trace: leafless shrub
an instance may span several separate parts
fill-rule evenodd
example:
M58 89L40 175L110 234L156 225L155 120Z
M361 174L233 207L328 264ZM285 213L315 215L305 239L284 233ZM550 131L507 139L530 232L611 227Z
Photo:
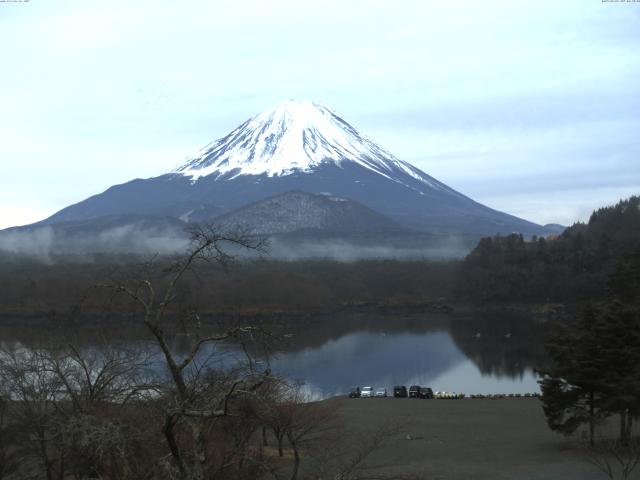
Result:
M192 249L164 268L156 257L139 268L133 278L116 278L100 286L114 296L129 299L132 315L146 331L151 341L134 350L110 341L79 349L70 337L65 344L10 345L0 352L0 462L0 478L31 478L172 479L195 480L220 478L227 480L270 477L298 480L326 471L338 479L375 478L368 460L401 428L397 423L358 435L342 430L337 412L324 402L310 402L299 385L292 385L270 374L267 343L275 339L258 324L239 324L212 329L203 327L196 308L179 300L187 275L197 279L197 264L210 263L227 268L233 259L233 249L261 250L264 244L242 234L222 235L207 227L194 227ZM231 342L241 357L225 362L225 346ZM267 361L257 362L255 352L263 352ZM173 339L179 332L181 345L177 349ZM275 441L278 450L271 450L268 442Z
M605 474L610 480L626 480L630 479L633 473L640 463L640 439L632 439L625 445L615 439L604 439L593 446L586 449L588 461L599 470Z

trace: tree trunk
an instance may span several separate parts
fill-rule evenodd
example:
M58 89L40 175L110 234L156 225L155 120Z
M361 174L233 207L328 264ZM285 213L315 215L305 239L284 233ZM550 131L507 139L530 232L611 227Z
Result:
M293 469L291 477L291 480L297 480L297 476L299 471L300 461L300 457L296 442L293 440L291 436L289 436L289 441L292 447L294 455L294 462Z
M627 411L628 410L624 409L620 411L620 442L622 446L626 446L628 444L627 425Z
M59 459L59 469L58 476L59 480L64 480L65 474L65 464L64 460L65 460L64 452L60 450Z
M594 400L594 393L590 391L589 398L589 443L592 448L595 442L595 414L594 409L595 411Z
M296 445L294 444L293 448L294 454L294 468L292 474L291 480L295 480L297 479L297 475L299 470L300 460L299 452Z
M180 472L182 478L185 479L187 478L187 474L183 459L176 440L173 429L174 425L174 420L171 415L167 415L165 419L165 423L162 430L170 450L173 458L177 465Z
M40 451L45 468L46 476L47 480L53 480L52 462L48 458L46 442L45 435L45 430L41 427L38 432L39 436L39 441Z
M267 429L264 425L262 428L262 443L264 447L268 446L267 435Z
M279 435L278 437L277 435L278 447L278 451L279 457L283 457L283 435Z
M191 427L194 445L194 459L192 467L192 473L191 478L194 480L204 480L204 476L206 459L206 445L201 426L198 420L191 421Z

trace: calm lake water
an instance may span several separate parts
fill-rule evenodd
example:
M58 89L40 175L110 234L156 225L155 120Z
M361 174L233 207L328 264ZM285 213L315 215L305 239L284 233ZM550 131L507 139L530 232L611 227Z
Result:
M467 393L518 393L535 392L539 390L533 368L545 360L542 346L544 336L539 327L528 319L502 316L492 322L486 319L429 317L425 318L392 318L392 325L389 318L364 321L342 320L339 326L331 322L317 328L324 330L326 337L313 345L291 351L278 352L271 362L274 371L303 383L311 395L322 397L345 394L352 385L384 387L391 393L394 385L418 385L429 386L435 391L451 391Z
M356 332L328 342L318 347L310 347L298 352L279 354L272 364L274 371L294 380L302 382L313 396L325 397L347 393L351 385L385 387L390 393L395 385L416 385L429 386L435 391L443 391L473 393L522 393L539 391L532 368L524 368L517 376L500 373L485 373L457 346L448 332L389 334L379 334L368 332Z
M312 398L323 398L347 393L352 385L384 387L391 393L394 385L419 385L431 387L435 391L462 392L466 394L511 393L539 392L533 368L544 363L544 325L525 315L504 312L492 313L475 313L470 314L372 315L364 313L320 318L305 318L277 327L288 341L274 346L268 360L274 372L301 383ZM227 365L242 354L233 344L217 350L217 361ZM116 341L131 345L145 345L138 339L129 339L119 331ZM188 339L176 339L175 351L187 350ZM86 333L83 337L84 348L91 348L93 333ZM2 332L4 342L11 340L5 328ZM211 354L209 349L203 356Z
M525 316L512 314L476 314L470 315L374 316L363 315L332 319L318 319L293 326L289 345L274 352L269 361L274 372L304 384L304 388L314 399L347 394L351 386L386 387L390 394L394 385L416 385L429 386L435 391L461 392L466 394L511 393L539 392L534 369L544 363L544 326Z

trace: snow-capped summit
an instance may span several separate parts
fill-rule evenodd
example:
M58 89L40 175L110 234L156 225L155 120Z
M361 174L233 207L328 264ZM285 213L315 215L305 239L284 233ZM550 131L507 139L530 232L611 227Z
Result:
M352 162L398 183L403 183L401 176L408 175L433 188L447 188L409 164L400 160L365 136L325 106L307 101L289 100L248 120L224 137L209 144L179 167L175 172L191 177L193 181L212 174L225 175L229 180L241 175L285 176L297 172L310 172L321 164L332 163L340 165L344 162Z
M103 216L146 215L169 217L184 222L211 222L223 215L228 219L262 218L262 226L268 218L275 219L268 224L271 231L284 231L291 225L303 225L297 219L304 218L307 225L334 225L332 218L351 219L358 215L369 219L368 232L390 223L405 231L444 235L456 234L477 235L518 232L540 235L547 231L543 227L481 205L392 154L362 134L327 107L311 102L290 100L283 103L246 121L222 138L208 145L174 171L154 178L138 179L119 185L62 210L40 223L44 225L80 221L97 222ZM319 194L350 200L388 219L384 222L354 207L352 217L345 214L348 209L336 209L332 203L323 202ZM304 194L278 196L293 190ZM269 208L276 209L267 215Z

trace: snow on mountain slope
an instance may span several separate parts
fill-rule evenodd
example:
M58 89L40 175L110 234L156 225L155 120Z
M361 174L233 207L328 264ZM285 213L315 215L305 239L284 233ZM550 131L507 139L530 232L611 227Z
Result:
M363 135L326 107L309 102L288 101L245 122L223 138L213 142L172 172L157 177L131 180L65 208L38 224L49 225L64 222L97 219L106 215L133 215L168 216L184 222L210 222L215 218L250 204L293 190L349 199L387 218L408 230L433 234L491 235L501 233L545 234L548 230L541 226L487 207L456 191L393 155ZM311 209L317 202L303 202L306 206L300 213L290 212L278 218L285 230L287 225L309 220ZM322 212L335 211L323 207ZM275 225L268 228L276 231Z
M223 231L233 231L238 228L245 233L261 235L284 234L303 231L342 234L358 233L405 232L402 227L390 219L352 200L335 196L312 194L301 191L289 191L245 206L216 218L213 222Z
M430 188L458 194L451 189L407 163L396 158L390 153L363 135L341 118L324 106L310 102L290 100L282 103L273 109L266 111L245 122L226 136L206 146L177 169L176 173L191 177L193 181L212 174L224 175L227 180L243 175L287 176L295 172L311 172L322 164L331 163L340 165L344 162L353 162L384 177L413 189L403 178L406 174L423 184L425 188Z

